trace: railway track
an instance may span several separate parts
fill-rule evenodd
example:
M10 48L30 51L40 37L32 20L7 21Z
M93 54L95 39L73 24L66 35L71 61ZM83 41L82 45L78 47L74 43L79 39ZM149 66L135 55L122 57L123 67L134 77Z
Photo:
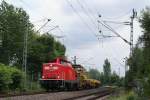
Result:
M1 95L0 100L96 100L96 99L110 94L114 91L113 90L107 87L99 87L101 88L91 89L86 90L74 91L62 91L46 92L42 92L32 93L28 93L17 95L2 96Z
M53 93L62 92L60 91L52 91L48 92L44 91L39 91L41 92L27 92L15 93L1 94L0 93L0 98L12 97L21 96L35 95L42 94L46 94Z
M102 97L109 95L113 92L113 90L109 90L105 89L107 90L98 91L91 93L79 96L75 97L68 98L66 99L62 99L65 100L96 100Z

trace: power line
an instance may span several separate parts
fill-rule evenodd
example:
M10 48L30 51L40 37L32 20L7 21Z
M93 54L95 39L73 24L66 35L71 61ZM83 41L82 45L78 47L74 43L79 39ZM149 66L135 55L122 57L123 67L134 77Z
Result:
M124 67L125 66L121 63L120 62L116 57L115 55L114 57L114 53L116 56L117 53L113 51L114 52L111 52L113 60L118 64L119 64L119 65ZM107 50L106 48L105 51L108 52L108 48L111 50L115 50L113 49L112 49L108 46ZM110 56L110 54L107 53L105 54ZM110 52L110 51L109 50L109 52Z
M64 33L60 27L61 26L55 25L57 26L51 25L52 28L45 33L47 33L56 29L58 29L58 30L60 33L60 35L52 35L55 37L59 39L62 38L63 44L64 42L64 38L67 36L61 33Z
M122 24L117 25L119 26L114 26L113 29L118 30L120 28L124 27L124 25ZM102 32L107 31L111 31L107 29L107 28L105 29L101 29Z
M130 45L131 45L131 42L130 42L123 37L112 28L107 24L102 22L99 20L98 19L98 23L102 24L102 25L111 31L119 37L124 41Z
M97 35L98 38L99 36L105 38L114 37L118 37L118 36L106 35Z
M50 20L51 22L51 19L47 19L47 22L42 25L37 31L38 32L43 28L49 23Z
M53 26L53 28L44 33L48 33L47 34L51 31L57 29L59 29L60 30L58 25L57 26ZM59 38L64 38L66 36L64 35L59 35L61 36L53 35L54 37Z
M46 32L47 33L53 30L54 30L60 26L57 26L59 25L55 26L51 29Z
M105 21L102 21L102 22L98 20L98 22L111 31L117 35L116 37L120 37L122 39L126 42L126 41L129 42L124 38L112 28L108 25L107 25ZM124 66L124 65L120 63L118 59L113 56L113 61L114 59L116 63L117 62L119 65ZM102 36L104 36L103 34ZM126 22L125 23L126 25ZM119 24L120 24L120 23L119 22ZM110 35L110 37L111 37L111 36Z
M23 0L19 0L22 4L26 6L27 9L33 13L33 11L31 11L31 7L33 7L27 3ZM36 15L41 16L41 14L40 13L36 13ZM35 10L34 12L36 12ZM42 17L44 17L43 15ZM45 19L47 19L46 17ZM26 0L26 1L27 1L28 0Z
M85 13L93 24L94 25L97 27L97 26L93 19L86 10L82 4L79 0L76 0L79 5L81 8Z
M137 13L133 8L132 13L132 14L130 18L131 18L131 21L129 22L123 22L124 25L130 25L131 29L130 34L130 42L128 41L124 38L111 27L107 24L106 23L106 21L102 21L102 22L98 20L98 23L102 24L102 25L114 33L123 40L130 45L130 56L132 56L133 50L133 23L134 19L137 15ZM121 24L122 22L108 21L107 22L117 24ZM119 61L115 58L113 58L117 61ZM125 69L125 73L126 73L126 67ZM120 63L119 63L120 65L122 64ZM125 75L126 75L127 74L125 74Z
M20 2L30 8L31 8L27 3L22 0L20 0Z
M47 18L45 18L38 20L30 22L33 23L37 23L42 22L47 20Z
M131 8L129 11L128 9L128 11L117 16L111 17L112 18L108 17L105 17L105 19L119 19L123 18L127 16L129 16L129 15L132 10Z
M94 35L98 40L99 42L99 40L96 36L95 32L93 30L85 21L82 17L73 6L69 0L66 0L69 5L75 13L79 16L80 20L84 23L85 27L86 25L87 27Z
M108 23L119 24L127 25L131 25L130 24L128 21L124 22L112 21L103 20L103 22L107 23L106 22Z
M89 6L86 2L85 0L82 0L86 6L86 7L90 7ZM97 9L94 7L95 8L94 11L96 11L97 15L96 13L97 16L99 14ZM88 10L92 15L93 11L89 8L88 9ZM94 16L93 14L93 18L98 19Z
M82 17L73 6L69 0L66 0L67 2L75 13L78 15L81 20L85 25L85 27L86 25L88 29L93 32L93 30L91 28L85 21Z

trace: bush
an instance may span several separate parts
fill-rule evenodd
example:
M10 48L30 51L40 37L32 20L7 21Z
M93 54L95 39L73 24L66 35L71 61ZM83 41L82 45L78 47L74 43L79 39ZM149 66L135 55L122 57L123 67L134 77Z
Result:
M131 95L127 97L127 100L135 100L135 97L132 95Z
M22 89L21 88L21 86L23 79L23 74L20 70L16 69L12 69L11 74L11 78L12 82L9 87L10 87L10 89L14 90L18 88Z
M137 93L131 92L130 91L127 97L127 100L142 100L140 99L139 98L136 94Z
M1 92L9 90L9 89L12 90L19 89L17 88L21 89L21 86L23 78L23 72L22 72L18 69L14 67L7 66L3 64L0 64L0 90Z
M7 90L8 90L9 87L8 86L11 82L12 81L10 75L11 77L9 70L4 66L6 65L0 64L0 91Z

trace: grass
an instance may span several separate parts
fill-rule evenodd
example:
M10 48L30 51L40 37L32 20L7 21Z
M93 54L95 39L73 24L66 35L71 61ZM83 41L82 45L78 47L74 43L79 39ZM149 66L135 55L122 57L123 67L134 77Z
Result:
M107 99L110 100L137 100L137 98L134 92L130 91L131 92L126 92L122 91L118 94L113 95Z

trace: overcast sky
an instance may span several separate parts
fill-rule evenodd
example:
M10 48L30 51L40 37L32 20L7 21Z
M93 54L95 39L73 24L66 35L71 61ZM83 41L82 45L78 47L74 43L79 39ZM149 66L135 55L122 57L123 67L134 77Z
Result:
M50 32L52 34L56 36L66 36L62 39L58 40L64 43L67 49L66 54L71 61L72 56L77 56L77 63L84 64L87 69L92 68L96 68L100 71L104 70L103 69L103 64L105 59L108 58L111 63L113 72L115 71L122 76L124 76L124 58L129 56L129 45L124 42L124 41L117 37L101 39L103 37L99 37L99 42L97 35L103 34L106 35L111 35L116 36L114 34L103 26L97 23L97 20L115 21L120 22L126 21L130 21L130 17L132 13L132 9L135 8L139 17L140 11L150 4L150 0L5 0L8 2L18 7L22 7L30 15L30 19L33 23L37 29L47 21L42 19L50 18L51 20L47 26L41 30L41 34L48 31L54 27L58 25L59 29L58 28ZM117 31L121 35L128 40L130 39L130 26L119 24L107 23ZM137 19L135 19L134 24L134 45L137 39L142 33ZM102 17L98 19L98 15L101 15ZM103 33L98 33L100 29Z

